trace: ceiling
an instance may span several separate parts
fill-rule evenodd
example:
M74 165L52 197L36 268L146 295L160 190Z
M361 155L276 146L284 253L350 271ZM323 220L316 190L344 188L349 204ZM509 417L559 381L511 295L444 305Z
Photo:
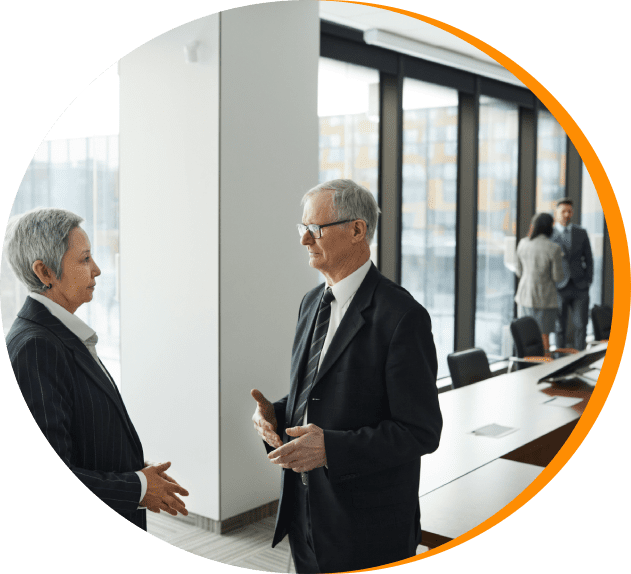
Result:
M359 29L363 31L374 28L390 32L411 39L472 57L482 61L497 64L491 57L464 41L438 28L419 20L393 12L363 5L351 4L322 0L320 4L320 15L322 19Z

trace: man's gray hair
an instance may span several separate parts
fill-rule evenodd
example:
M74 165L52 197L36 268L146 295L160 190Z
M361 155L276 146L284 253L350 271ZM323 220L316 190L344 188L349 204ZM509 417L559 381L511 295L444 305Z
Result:
M43 293L46 289L31 267L35 261L42 260L45 265L54 272L58 279L62 279L62 259L68 248L70 231L82 223L84 219L68 210L52 208L38 208L14 217L8 223L5 238L5 251L8 261L16 276L27 287L30 292Z
M333 208L338 220L363 220L367 226L366 239L369 245L373 238L377 225L380 210L374 197L369 190L349 179L335 179L318 185L307 192L302 199L301 206L305 204L313 195L327 191L332 191Z

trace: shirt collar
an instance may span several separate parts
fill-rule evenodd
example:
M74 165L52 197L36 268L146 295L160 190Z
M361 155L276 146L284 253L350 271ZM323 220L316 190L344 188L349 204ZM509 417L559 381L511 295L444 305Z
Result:
M371 266L371 261L369 258L368 261L357 269L352 273L331 287L336 302L342 307L347 303L347 302L356 292L365 278ZM325 290L327 287L325 283Z
M29 293L30 297L44 305L50 312L54 316L75 335L84 342L96 332L78 317L65 309L60 305L43 295L36 293Z
M566 229L571 232L573 223L570 223L565 227L558 222L555 222L554 225L555 229L560 233L564 233Z

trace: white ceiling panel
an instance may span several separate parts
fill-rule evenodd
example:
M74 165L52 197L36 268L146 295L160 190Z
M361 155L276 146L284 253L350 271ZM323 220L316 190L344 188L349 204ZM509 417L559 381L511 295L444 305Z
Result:
M496 63L491 57L463 40L441 29L419 20L400 14L377 8L327 1L320 1L320 18L365 31L369 29L376 28L418 41L443 48L473 57L483 61Z

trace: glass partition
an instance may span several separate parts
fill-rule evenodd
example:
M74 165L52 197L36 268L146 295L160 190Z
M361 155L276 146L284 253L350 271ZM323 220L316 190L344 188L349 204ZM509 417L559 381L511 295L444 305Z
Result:
M475 346L484 349L488 355L502 357L512 355L512 342L510 327L514 310L517 195L519 110L517 105L500 100L481 96L479 114L478 213L477 236L477 275L475 333Z
M351 179L362 185L372 192L376 200L379 202L378 177L379 127L379 71L355 65L320 57L318 81L318 113L320 126L319 149L319 183L334 179L343 178ZM371 258L377 265L377 231L371 245Z
M453 351L454 339L456 216L458 93L454 90L406 78L403 85L403 142L401 283L430 313L438 358L438 378L449 375L446 358Z
M536 190L536 212L552 212L555 207L557 200L565 196L566 180L566 169L567 137L563 129L551 113L545 109L538 112L537 134Z
M118 77L115 66L103 74L84 92L60 118L36 152L19 187L11 212L11 217L37 207L51 207L68 209L85 219L81 226L89 236L94 257L101 270L93 300L79 308L75 313L98 333L98 354L116 382L120 385L120 333L117 270L119 248L118 239L118 169L119 163L118 140ZM0 294L3 328L6 336L27 295L27 290L14 275L3 253L0 274Z
M595 187L587 169L583 163L582 170L582 185L581 218L580 223L587 231L589 236L594 262L594 277L590 289L590 307L602 304L602 285L604 237L604 214ZM588 327L588 335L593 333L593 329L590 321Z

